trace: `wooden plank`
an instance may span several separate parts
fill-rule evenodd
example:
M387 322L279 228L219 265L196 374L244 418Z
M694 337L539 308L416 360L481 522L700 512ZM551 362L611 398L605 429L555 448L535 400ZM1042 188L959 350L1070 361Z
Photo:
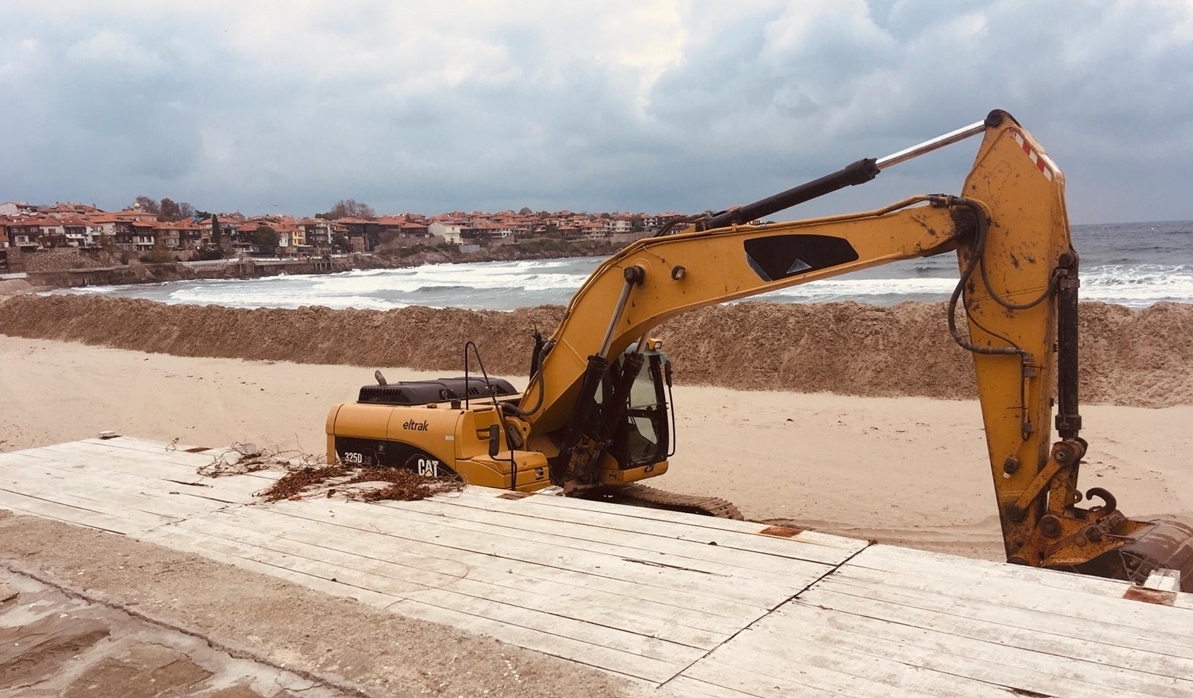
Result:
M168 491L159 482L90 468L74 470L39 466L34 466L0 471L0 482L12 489L52 499L58 493L105 501L124 499L129 501L143 499L149 500L164 498ZM201 507L204 511L213 510L227 504L207 499L187 496L182 508Z
M973 560L966 566L968 578L1018 580L1030 583L1040 588L1085 594L1105 598L1122 599L1128 590L1134 586L1130 582L1089 576L1075 573L1013 565L983 560ZM856 565L891 572L911 568L927 573L945 575L955 564L953 557L925 551L887 546L873 546L855 560ZM1178 593L1171 607L1193 611L1193 593ZM1082 597L1094 603L1093 599Z
M547 625L554 632L524 627L507 617L496 619L475 612L500 616L508 612L494 604L472 609L473 613L440 607L409 599L400 601L390 594L379 594L375 588L387 585L371 576L323 563L298 561L290 556L282 556L221 541L174 525L153 533L157 541L169 541L171 545L248 569L260 571L340 596L351 596L407 616L484 634L525 647L629 676L658 683L672 677L683 665L609 647L556 633L563 631L575 634L567 619L553 618Z
M1122 598L1129 584L1046 570L1026 570L1032 573L1027 579L1016 579L1014 566L1006 565L1011 571L997 570L989 574L986 567L955 563L947 577L941 564L920 566L914 556L905 560L888 555L879 566L874 565L874 558L862 560L868 549L838 571L842 578L855 578L873 582L880 579L885 584L944 594L967 600L978 601L1004 606L1029 609L1099 621L1103 624L1137 628L1162 628L1178 623L1185 627L1193 627L1187 609L1143 603ZM1053 575L1064 578L1065 589L1052 584L1038 584L1034 581L1042 574L1045 579ZM1105 594L1107 585L1118 594Z
M744 695L762 698L787 698L797 696L848 696L852 698L892 698L898 696L917 697L933 694L901 690L897 685L880 683L804 663L787 663L777 666L770 664L771 657L764 653L757 655L753 665L744 667L721 660L717 654L688 669L669 685L676 683L681 679L687 679L714 686L724 692L710 695Z
M139 438L134 436L121 435L110 439L103 439L96 437L87 438L67 443L76 443L97 445L112 448L118 448L134 450L142 450L148 452L160 452L164 450L167 442Z
M75 501L84 500L92 503L91 508L117 517L132 511L162 517L159 525L215 510L227 504L209 499L180 494L171 494L167 491L144 491L134 482L107 474L90 471L62 472L27 468L18 473L7 471L0 472L0 487L13 491L56 501Z
M516 588L495 585L474 578L470 569L462 575L427 570L305 542L294 541L274 534L246 528L242 519L222 516L179 524L184 528L232 542L327 565L332 569L348 570L385 577L416 586L413 590L394 594L433 605L485 615L477 609L476 601L517 608L536 617L545 614L578 620L599 627L586 629L584 639L590 641L605 628L641 637L636 646L620 648L656 658L692 661L727 638L692 629L676 622L678 614L667 620L656 619L633 612L631 600L614 597L601 598L591 593L573 590L563 595L542 595ZM608 646L627 642L622 636L614 634ZM230 518L226 524L217 519Z
M87 465L73 464L70 455L41 452L14 454L20 456L7 461L13 468L0 470L0 476L6 473L23 478L31 471L39 471L51 474L75 475L80 473L101 474L107 480L120 483L129 489L152 490L165 494L175 491L183 495L229 504L245 504L257 501L256 492L269 486L259 479L242 479L238 477L207 478L196 475L192 471L181 472L171 467L160 467L125 461L120 456L107 453L83 456L72 456Z
M230 545L213 537L201 535L176 527L164 527L154 531L152 538L144 540L182 551L193 553L226 564L298 584L330 595L351 598L374 607L385 609L400 601L398 597L369 588L351 584L347 578L340 580L338 575L326 576L314 570L303 571L254 558L241 546Z
M602 551L623 557L639 557L661 563L696 569L713 574L745 577L791 590L804 587L829 570L829 564L776 556L712 544L708 541L693 541L595 525L537 518L499 508L495 510L458 505L439 499L408 502L383 502L382 507L393 510L412 511L444 517L457 525L472 524L487 529L500 525L517 530L520 538L541 540L541 536L549 536L552 544L580 548L591 552ZM601 521L600 515L588 514L587 518ZM839 564L840 558L830 564Z
M671 678L677 672L674 665L654 659L590 644L570 638L558 636L465 613L423 604L413 600L405 600L393 606L391 610L406 616L489 636L501 641L636 679L648 681L656 685Z
M6 483L0 483L0 490L10 494L69 506L75 510L73 522L92 527L124 533L132 533L180 520L179 518L148 512L136 507L123 506L112 498L97 494L81 493L70 491L55 491L51 488L41 488L37 491L23 491Z
M450 551L420 543L396 539L373 532L338 533L336 527L274 515L268 510L242 508L205 519L228 519L241 528L314 547L323 555L326 549L411 570L393 570L400 574L433 573L438 576L425 583L429 586L450 587L459 592L462 584L481 583L499 588L487 591L491 594L505 594L506 588L527 595L523 602L542 609L562 602L567 607L595 608L593 622L609 623L608 609L616 609L615 616L626 615L624 629L635 629L657 637L678 633L684 634L682 639L666 638L692 646L710 648L745 626L741 619L732 620L706 613L670 596L655 600L641 593L642 588L630 585L607 589L600 585L567 583L554 579L529 576L517 565L488 556ZM550 576L552 570L539 568ZM503 602L516 603L506 597Z
M304 502L279 502L272 506L272 510L288 515L385 533L400 538L410 537L437 545L541 565L606 576L698 596L705 609L725 599L731 599L730 603L755 609L772 608L791 594L786 590L741 577L697 571L687 568L642 560L604 551L594 551L558 544L560 540L550 536L533 536L499 526L462 525L444 517L385 507L370 507L361 503L327 500L326 506L303 507Z
M30 453L47 453L59 456L68 456L72 460L93 455L118 456L129 461L146 462L177 468L197 468L213 461L210 455L194 454L168 449L165 443L156 444L152 451L144 448L130 448L127 443L121 444L122 439L107 440L84 440L50 445L29 450Z
M406 598L446 610L468 614L531 630L535 630L559 637L564 637L606 648L660 661L670 667L668 678L705 654L703 650L583 621L569 616L531 610L482 598L456 594L449 590L430 589L406 594Z
M861 652L798 635L782 636L756 631L755 626L681 674L714 682L738 672L737 688L750 690L759 695L802 695L800 687L777 693L767 691L774 681L796 681L808 690L817 690L867 698L884 698L891 696L953 698L957 696L1007 698L1012 693L1006 687L948 673L907 662L897 654L887 656L872 652ZM1050 696L1057 693L1041 693Z
M580 525L546 521L463 507L455 507L431 500L410 502L388 502L376 507L404 519L436 522L441 527L450 527L464 531L489 532L508 530L520 540L536 542L556 549L598 553L626 560L638 560L645 564L661 565L697 573L707 578L737 579L766 599L784 598L793 590L805 587L830 569L827 565L796 560L780 560L733 550L721 551L715 546L628 534ZM742 566L751 563L760 566L787 567L786 573L764 571Z
M618 515L626 518L678 523L693 528L742 533L754 535L769 525L752 522L697 515L645 507L619 506L612 510ZM536 494L522 500L538 506L550 506L609 513L611 506L607 503L560 496ZM868 545L866 541L811 531L804 531L797 537L801 542L853 551ZM465 492L492 492L491 497L499 497L505 491L468 487Z
M748 655L765 647L777 652L785 639L799 638L799 647L791 651L801 657L810 643L819 643L838 652L844 667L862 664L865 657L892 659L908 665L1008 688L1051 694L1060 686L1064 686L1066 695L1105 696L1109 687L1116 696L1188 696L1193 689L1193 684L1176 679L1006 646L996 641L978 641L952 634L932 631L898 620L856 615L796 602L756 623L735 650Z
M734 618L757 614L769 607L769 598L756 603L750 590L736 587L732 578L713 578L681 569L647 565L600 553L560 549L519 539L516 531L459 531L443 525L443 517L407 518L393 514L411 514L355 503L329 503L328 507L303 507L301 502L280 502L269 508L276 513L388 535L400 540L416 540L436 546L447 555L457 555L456 551L478 553L504 564L522 563L543 568L568 570L592 576L605 577L647 587L655 587L678 597L687 596L691 602L691 607Z
M892 572L904 573L908 570L920 570L920 575L946 575L964 569L969 579L987 579L992 578L1028 582L1036 586L1109 598L1121 598L1131 583L1125 581L1114 580L1067 572L1029 567L976 559L968 560L966 566L958 567L956 557L926 551L883 545L875 545L868 548L851 561L851 565Z
M986 623L1007 627L1043 637L1077 637L1092 647L1111 646L1189 659L1193 659L1193 643L1185 626L1173 626L1172 621L1159 625L1146 624L1134 627L1102 622L1095 613L1090 617L1081 617L1055 612L1051 609L1028 609L977 599L962 599L941 589L921 590L890 584L874 575L861 580L856 578L857 570L843 570L800 595L801 600L817 599L822 592L854 596L862 605L870 601L891 603L941 614L952 614L962 617L976 629L984 628ZM1029 586L1020 591L1028 595L1035 593Z
M101 439L97 437L83 439L73 443L83 443L132 450L139 450L147 453L154 454L163 452L179 454L184 457L193 458L208 458L235 449L231 444L208 445L206 450L192 453L188 449L197 448L200 444L187 444L180 442L173 443L171 448L169 442L150 440L132 436L124 435L111 439Z
M653 536L717 547L720 551L731 550L761 554L776 563L765 569L782 569L783 562L773 560L778 557L836 565L867 545L866 541L858 541L850 548L832 547L802 542L798 535L791 538L781 538L753 533L696 527L690 522L666 521L625 516L618 510L628 507L605 504L603 509L596 510L566 506L552 506L538 505L548 496L533 496L515 500L509 500L470 488L458 494L438 496L431 501L486 511L495 511L554 522L570 523L642 536ZM707 518L687 513L691 519ZM759 532L768 526L756 524Z
M758 694L745 693L718 685L683 676L679 676L672 679L658 689L655 694L659 698L751 698Z
M198 470L212 461L211 457L199 454L171 453L163 451L156 453L112 447L86 442L74 442L18 452L29 457L56 460L72 467L89 467L99 465L131 474L156 475L174 480L201 481L211 484L222 483L239 491L250 492L266 488L284 474L279 470L264 470L246 474L211 478L200 476Z
M255 483L255 489L261 489L278 477L280 473L268 479L242 476L219 478L205 478L197 474L198 465L169 462L167 455L153 456L141 452L95 447L91 452L84 452L74 448L67 449L56 446L10 453L8 457L0 460L0 469L19 460L28 468L40 463L42 467L54 467L76 471L95 469L179 481L209 481L213 484L222 483L239 490L250 489Z
M173 444L173 448L169 448L170 444L166 442L142 439L137 437L123 435L112 439L89 438L69 443L87 444L106 448L139 451L150 454L171 453L176 453L188 458L209 458L212 454L230 450L231 446L222 446L209 449L210 452L190 453L186 450L194 446L178 443Z
M1119 634L1103 629L1070 625L1067 633L1062 625L1048 625L1048 619L1041 619L1038 625L1023 622L1011 623L976 618L970 611L974 604L950 604L945 600L924 599L927 604L945 608L924 608L891 601L872 593L863 596L855 595L856 589L840 592L833 584L826 584L805 594L799 603L813 605L855 616L865 616L983 642L990 642L1031 652L1168 677L1193 676L1193 658L1170 654L1153 639L1151 647L1127 647ZM1046 614L1034 612L1030 615L1037 619ZM1050 631L1043 630L1040 626L1048 626Z
M365 556L379 556L414 567L477 578L499 585L533 589L544 594L561 594L578 589L598 594L603 599L617 599L635 612L666 620L681 618L684 625L715 634L732 634L762 615L763 609L718 599L711 600L671 588L642 585L629 581L442 546L435 542L414 539L417 535L410 527L404 530L406 537L400 538L369 529L345 527L343 513L330 523L277 514L274 509L253 507L225 511L222 515L246 520L244 525L291 539L314 544L321 543ZM425 539L434 540L434 533L424 535Z
M385 609L398 602L399 598L370 589L352 585L346 581L283 567L242 556L238 548L226 545L217 539L205 536L194 536L188 531L171 527L167 527L154 532L153 542L206 557L212 560L294 583L334 596L350 598L377 608Z
M89 441L81 441L50 446L18 452L36 457L54 457L74 463L85 463L92 457L115 459L119 462L131 464L141 464L170 469L177 472L180 476L199 477L197 470L212 463L213 457L208 454L191 454L177 451L171 452L161 447L157 452L151 452L141 449L131 449L118 446L115 441L94 443ZM251 480L267 480L271 482L281 477L283 473L279 470L260 470L253 472L213 479L247 478Z
M42 517L114 533L125 534L141 528L138 524L129 521L125 518L116 517L82 506L47 500L0 488L0 509L6 509L16 513Z

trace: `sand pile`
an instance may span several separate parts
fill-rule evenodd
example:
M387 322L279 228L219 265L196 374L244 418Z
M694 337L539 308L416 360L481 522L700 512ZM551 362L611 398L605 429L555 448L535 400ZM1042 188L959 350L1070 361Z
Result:
M524 374L528 367L534 325L547 335L562 317L563 307L547 306L511 312L410 308L388 311L311 309L278 310L166 305L142 300L72 296L20 296L0 305L0 333L22 337L73 341L155 353L366 366L398 366L455 373L461 371L463 343L474 339L491 374ZM676 318L656 331L674 358L677 382L739 388L877 396L914 395L955 400L976 395L970 359L948 336L944 304L905 303L891 308L848 303L793 305L756 302L708 308ZM1142 311L1097 302L1082 304L1082 401L1154 407L1193 403L1193 305L1162 303Z
M749 389L790 390L872 396L914 395L957 400L977 396L971 358L948 336L946 303L906 303L889 308L847 302L808 305L753 303L708 308L673 319L656 333L665 338L683 382ZM1161 303L1141 311L1099 302L1085 302L1080 309L1080 391L1082 402L1154 407L1193 403L1193 305Z
M7 299L12 296L27 293L33 290L33 286L23 279L8 279L6 280L0 280L0 302Z

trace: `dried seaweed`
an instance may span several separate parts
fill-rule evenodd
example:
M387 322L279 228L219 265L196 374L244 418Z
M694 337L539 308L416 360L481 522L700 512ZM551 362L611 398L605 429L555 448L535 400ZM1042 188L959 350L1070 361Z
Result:
M258 494L263 499L268 502L297 498L317 485L323 484L334 478L339 478L349 474L348 470L344 466L338 465L327 465L323 466L292 468L269 488Z
M232 447L213 456L212 461L198 469L198 474L209 477L240 475L271 469L285 470L284 474L272 485L256 494L264 501L268 502L322 495L329 497L338 493L348 499L370 502L387 500L410 501L424 499L440 493L459 490L464 484L457 478L429 478L401 468L356 466L327 463L325 456L307 454L300 451L277 451L236 443ZM353 486L377 483L375 487Z
M304 468L327 463L324 456L307 454L297 450L282 451L267 449L258 449L249 444L234 442L232 447L213 456L212 462L199 468L197 472L201 476L216 477L246 474L269 469L276 466L288 470L296 468Z
M418 475L412 471L395 468L362 468L347 484L355 484L371 482L387 482L388 486L378 489L362 489L353 491L348 494L349 498L367 501L393 500L398 501L414 501L424 499L441 493L460 490L464 484L457 478L432 478Z

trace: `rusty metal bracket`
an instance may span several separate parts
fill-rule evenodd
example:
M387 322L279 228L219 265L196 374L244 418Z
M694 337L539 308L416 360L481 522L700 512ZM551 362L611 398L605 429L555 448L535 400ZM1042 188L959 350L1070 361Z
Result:
M1084 455L1085 451L1083 444L1074 440L1067 440L1054 443L1052 449L1048 463L1036 475L1026 489L1022 492L1013 505L1016 512L1026 512L1031 503L1036 500L1054 478L1063 468L1075 466Z
M1045 565L1067 564L1074 561L1083 562L1097 556L1100 552L1095 553L1090 547L1102 548L1115 547L1122 544L1114 539L1113 532L1126 522L1126 516L1116 510L1109 513L1092 523L1085 523L1068 535L1048 546L1045 550ZM1073 549L1063 560L1057 560L1056 555L1067 549ZM1074 520L1067 520L1068 524L1079 523ZM1076 550L1081 550L1081 554L1076 554Z

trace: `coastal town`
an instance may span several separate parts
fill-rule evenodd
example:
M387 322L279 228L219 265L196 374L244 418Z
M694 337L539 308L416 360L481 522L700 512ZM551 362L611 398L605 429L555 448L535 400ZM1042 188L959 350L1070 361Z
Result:
M340 202L326 214L300 218L280 214L248 216L236 212L215 214L193 210L189 205L138 197L138 203L114 213L81 203L57 203L43 206L12 202L0 203L0 272L21 272L38 268L37 260L52 251L93 258L105 253L112 263L157 263L254 257L305 258L350 253L369 253L384 249L401 253L417 249L438 248L464 252L534 240L624 243L656 232L670 222L685 218L683 213L589 213L534 211L454 212L430 216L417 213L377 216L370 207L351 200Z

